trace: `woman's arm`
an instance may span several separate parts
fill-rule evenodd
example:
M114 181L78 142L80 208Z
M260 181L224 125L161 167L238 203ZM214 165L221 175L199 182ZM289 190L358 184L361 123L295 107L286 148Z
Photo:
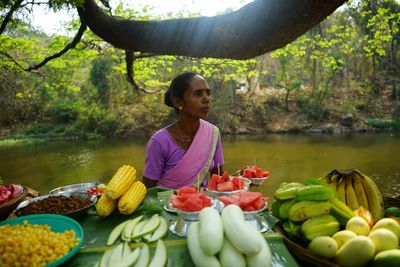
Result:
M149 179L143 176L142 181L146 187L147 189L157 186L157 182L159 181L155 180Z

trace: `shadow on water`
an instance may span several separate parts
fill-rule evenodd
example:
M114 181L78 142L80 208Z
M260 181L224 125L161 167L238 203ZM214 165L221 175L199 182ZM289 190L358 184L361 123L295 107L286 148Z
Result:
M399 162L400 140L400 134L385 133L373 134L327 135L323 134L283 134L227 136L223 136L223 147L225 158L225 169L232 173L246 165L257 165L270 171L272 180L253 190L261 191L270 196L282 181L303 181L307 178L324 176L334 169L356 168L374 179L384 195L400 195L400 166ZM0 176L8 183L20 183L38 189L43 194L56 187L74 183L94 181L107 181L122 164L130 164L136 167L138 177L142 177L146 142L146 138L130 138L128 139L113 139L89 141L60 141L20 145L6 145L0 146Z

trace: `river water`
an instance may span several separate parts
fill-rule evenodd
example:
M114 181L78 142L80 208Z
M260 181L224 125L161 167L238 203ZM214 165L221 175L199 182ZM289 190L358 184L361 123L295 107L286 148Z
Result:
M324 176L334 169L356 168L374 179L383 195L390 196L400 195L400 133L380 133L373 134L326 135L320 134L284 134L228 136L222 136L225 159L224 168L231 173L247 165L257 165L270 172L271 179L253 190L262 192L266 195L272 195L282 181L303 181L308 178ZM90 141L57 141L44 143L30 144L4 145L0 146L0 175L6 183L17 183L29 186L45 194L52 189L57 187L80 182L102 181L106 182L121 165L128 163L137 169L138 178L142 176L146 142L146 138L130 138L128 139L113 139Z

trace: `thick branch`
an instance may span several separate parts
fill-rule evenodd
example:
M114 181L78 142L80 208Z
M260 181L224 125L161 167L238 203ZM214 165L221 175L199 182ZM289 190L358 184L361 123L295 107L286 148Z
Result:
M83 22L81 22L81 25L77 33L72 41L68 44L60 51L50 56L45 58L43 61L38 64L28 67L30 68L25 69L26 71L30 71L38 69L43 66L48 62L56 58L60 57L71 49L75 48L81 39L84 33L87 28L86 24Z
M208 57L242 59L252 58L282 47L292 41L323 20L347 0L257 0L232 13L211 17L203 17L183 19L177 19L158 21L141 21L127 20L115 17L109 16L98 7L94 0L86 0L84 6L77 9L80 17L96 35L118 48L130 51L153 53L163 55L178 55L194 57Z
M2 23L0 27L0 36L3 33L7 25L11 19L15 10L17 10L21 5L21 3L25 0L18 0L12 5L9 11L4 18Z

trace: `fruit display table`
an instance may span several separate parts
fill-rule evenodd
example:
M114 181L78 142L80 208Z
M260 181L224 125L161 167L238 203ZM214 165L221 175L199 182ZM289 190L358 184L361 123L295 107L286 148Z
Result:
M109 234L113 228L123 221L134 216L123 216L117 213L115 213L106 218L102 218L96 215L92 215L79 219L78 220L84 230L85 235L83 245L79 252L72 258L61 266L94 266L107 248L105 245ZM189 254L186 244L186 239L178 237L170 232L168 234L164 240L167 247L169 261L167 266L194 266ZM283 266L294 267L298 265L286 247L280 234L270 231L263 234L270 247L272 254L272 266ZM161 215L169 221L176 219L177 215L163 211ZM154 250L155 244L149 246Z

